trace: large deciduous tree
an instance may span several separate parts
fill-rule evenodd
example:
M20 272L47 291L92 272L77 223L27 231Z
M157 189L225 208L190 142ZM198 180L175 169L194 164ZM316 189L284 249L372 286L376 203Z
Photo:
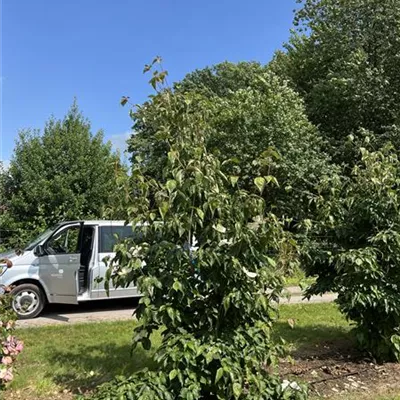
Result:
M266 176L274 174L280 185L269 192L269 201L279 207L277 213L299 219L307 212L305 192L311 189L320 176L329 172L329 167L326 154L321 153L321 140L316 128L307 120L301 98L283 81L258 63L245 63L233 64L228 62L191 73L181 82L175 84L175 90L170 96L186 93L192 93L196 107L204 111L210 124L210 128L205 137L206 148L222 160L233 159L235 164L231 164L231 175L240 174L244 177L242 184L244 188L259 172ZM135 122L134 128L135 132L130 141L130 150L133 154L133 162L137 163L134 158L137 153L146 153L141 164L149 176L160 178L167 159L168 146L163 139L164 121L154 104L157 95L134 112ZM267 168L259 159L261 155L270 159Z
M400 359L399 307L398 294L400 279L399 246L399 170L398 151L400 139L400 4L397 0L302 0L295 17L296 29L286 47L286 52L279 52L270 65L270 69L285 79L304 99L308 117L318 128L329 144L328 148L335 161L343 163L342 174L320 181L318 194L311 197L311 206L316 205L312 221L303 221L308 230L303 248L304 259L303 266L309 275L317 275L317 280L308 290L309 294L319 294L332 290L338 293L337 303L346 316L356 323L358 339L361 347L380 359L391 358ZM394 147L386 146L386 142L392 142ZM361 142L366 148L359 151Z
M6 169L4 166L4 162L0 161L0 212L2 211L5 205L4 203L5 201L5 184L7 173Z
M52 118L46 123L42 136L39 131L25 130L20 132L12 159L6 176L4 202L5 209L2 215L2 226L7 226L11 232L8 238L12 245L14 239L24 239L47 226L63 220L94 217L102 217L103 210L108 201L110 194L115 188L115 168L119 166L119 157L112 152L110 143L104 144L102 131L92 135L90 122L85 119L74 102L63 121Z
M1 160L0 163L0 221L6 209L5 188L6 176L6 169L4 168L4 164ZM7 232L4 228L3 223L0 227L0 249L2 246L3 241L4 243L4 237L10 232Z
M346 138L350 135L357 139L362 139L367 133L372 140L369 145L376 149L390 139L397 148L400 143L400 1L393 0L301 0L302 6L297 12L295 18L296 29L286 47L287 52L279 52L271 65L272 70L290 81L293 86L304 98L309 118L319 128L331 145L331 151L336 160L352 165L356 155L347 145Z

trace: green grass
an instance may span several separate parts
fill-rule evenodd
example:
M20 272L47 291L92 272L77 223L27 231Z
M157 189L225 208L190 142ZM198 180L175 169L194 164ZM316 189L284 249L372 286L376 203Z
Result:
M25 349L18 361L18 373L11 386L11 390L28 390L32 398L66 389L75 392L90 389L105 381L109 380L116 375L128 375L145 367L153 368L152 353L159 344L161 339L159 333L152 338L153 348L147 352L140 347L135 350L131 357L131 345L132 331L135 323L131 321L120 321L66 326L53 326L18 330L16 335L25 341ZM284 338L293 345L293 349L300 349L318 344L322 341L337 340L338 338L349 339L349 325L341 315L334 304L310 304L306 305L286 305L281 307L281 320L276 324L275 335ZM295 319L294 329L287 323L288 319Z
M308 285L314 282L316 278L312 277L306 277L304 272L301 268L296 268L292 273L290 276L287 276L283 279L285 279L285 286L288 287L293 286Z
M29 388L38 396L65 389L76 392L82 389L90 389L105 381L112 379L116 375L128 375L145 367L153 367L151 358L153 349L147 352L140 347L131 354L132 331L134 326L134 321L122 321L118 322L110 322L63 326L52 326L17 330L17 336L24 341L25 348L18 361L18 373L11 386L11 390L19 390ZM154 348L160 344L160 335L154 335L152 341Z
M396 395L392 396L388 396L380 397L376 400L400 400L400 395Z
M282 337L291 344L294 350L315 346L322 342L326 342L342 340L352 340L351 334L349 336L350 325L338 310L336 305L331 303L321 303L317 304L304 304L282 305L280 309L280 319L275 326L275 333L277 337ZM295 325L292 329L288 322L289 320L293 320Z

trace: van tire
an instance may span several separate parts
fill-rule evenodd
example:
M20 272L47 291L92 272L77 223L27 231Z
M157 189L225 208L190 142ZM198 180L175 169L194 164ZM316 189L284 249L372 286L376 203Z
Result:
M37 317L42 311L45 305L45 297L43 292L40 287L34 284L27 283L21 284L13 288L11 292L11 296L13 297L12 304L12 308L16 313L19 319L28 319ZM23 306L28 307L32 307L32 311L23 312Z

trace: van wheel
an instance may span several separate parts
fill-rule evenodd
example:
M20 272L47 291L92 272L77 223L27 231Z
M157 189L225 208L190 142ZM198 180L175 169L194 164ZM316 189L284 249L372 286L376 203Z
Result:
M37 286L33 284L22 284L15 287L11 292L13 298L12 303L13 310L17 313L19 319L25 319L34 318L38 316L42 311L44 307L45 303L45 298L43 293L41 289Z

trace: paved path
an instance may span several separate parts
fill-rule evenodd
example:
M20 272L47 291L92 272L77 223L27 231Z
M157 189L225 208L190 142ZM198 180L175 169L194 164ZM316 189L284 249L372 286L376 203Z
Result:
M17 322L17 327L32 327L48 325L60 325L84 323L108 321L127 320L132 318L134 310L138 303L138 299L112 299L114 300L97 301L80 304L79 306L51 305L45 309L41 316L37 318L28 320L21 320ZM301 289L297 287L286 288L290 294L290 298L281 298L281 304L320 303L332 302L336 298L336 294L326 294L322 296L313 296L309 301L303 299Z

